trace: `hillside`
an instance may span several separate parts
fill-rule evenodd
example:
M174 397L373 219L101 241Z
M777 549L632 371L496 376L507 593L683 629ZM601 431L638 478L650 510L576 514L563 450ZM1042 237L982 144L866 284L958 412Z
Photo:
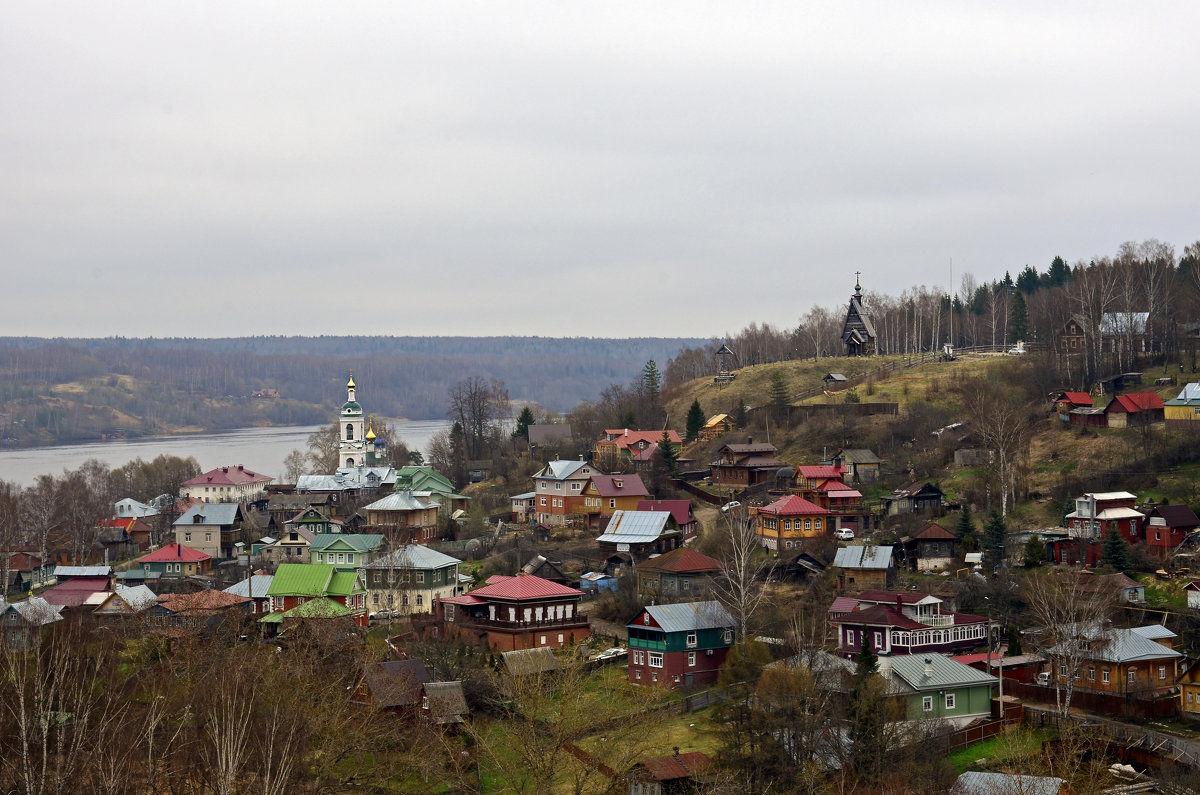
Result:
M939 483L951 500L962 499L978 509L987 508L989 480L995 476L983 467L955 467L954 450L980 446L963 405L964 390L988 384L1029 385L1045 380L1034 373L1043 364L1034 357L983 355L950 361L906 362L903 357L835 358L759 365L738 370L734 383L718 387L710 378L690 381L666 395L671 425L683 432L683 420L693 400L699 400L705 417L735 411L739 397L749 406L746 427L713 442L688 444L683 455L707 465L721 445L751 437L775 444L781 459L793 464L816 463L842 447L873 449L883 460L883 482L865 491L867 498L877 497L910 480L929 479ZM1085 490L1129 489L1145 500L1200 503L1200 448L1189 434L1160 428L1082 428L1062 423L1053 412L1048 396L1027 387L1024 392L1028 405L1028 447L1016 472L1018 504L1011 514L1013 527L1037 527L1059 523L1066 501ZM805 417L803 405L846 403L850 390L821 394L822 378L832 370L851 378L876 373L852 389L859 403L897 403L897 414L858 417L847 414ZM781 372L792 396L817 391L817 395L793 402L788 416L772 421L766 408L772 377ZM1156 390L1164 399L1176 396L1177 385ZM937 435L933 433L954 423L964 424ZM1182 378L1195 381L1198 375L1183 373ZM1154 391L1154 386L1142 386L1139 391Z
M227 339L54 339L12 338L0 340L0 437L5 444L24 446L94 440L115 433L138 436L185 430L220 430L266 424L306 424L323 422L344 399L347 374L353 369L363 397L378 415L410 419L444 419L449 387L470 375L503 381L516 404L532 403L559 413L595 396L611 383L628 383L651 358L664 363L694 339L656 338L613 339L524 337L454 338L381 337L262 337ZM277 390L278 398L252 399L252 393L265 389Z

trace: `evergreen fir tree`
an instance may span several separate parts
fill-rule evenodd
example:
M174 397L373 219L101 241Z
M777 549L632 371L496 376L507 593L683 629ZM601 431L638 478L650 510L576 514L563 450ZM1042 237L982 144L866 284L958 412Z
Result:
M772 416L777 421L782 421L786 418L790 399L790 395L786 381L782 372L776 370L771 375L768 393L768 400Z
M668 472L673 476L677 473L677 466L678 452L670 441L669 433L665 429L658 445L659 447L659 453Z
M886 720L884 708L886 694L883 679L878 674L877 659L864 638L856 663L855 682L850 694L848 737L850 744L850 760L852 768L861 781L869 786L875 784L881 777L884 757L883 736Z
M690 442L696 440L705 423L705 419L701 405L697 399L693 401L686 418L686 430L685 440Z
M1101 561L1102 565L1109 566L1119 572L1129 574L1133 569L1129 546L1123 536L1113 527L1105 536L1102 548Z
M975 525L968 505L964 504L961 511L960 516L955 529L961 543L965 551L974 551L977 545L975 535Z
M1034 568L1043 564L1046 560L1046 549L1044 543L1037 534L1033 534L1026 543L1023 553L1023 564L1025 568Z
M990 569L1005 559L1005 545L1007 533L1007 527L1004 519L997 510L993 510L984 528L984 552Z
M1016 625L1010 625L1008 633L1008 641L1007 656L1018 656L1023 654L1020 632Z
M535 419L530 407L526 405L520 413L516 421L516 426L512 435L512 439L524 439L528 440L528 430L530 425L535 424Z
M1027 340L1029 321L1028 309L1023 292L1017 290L1013 296L1009 320L1012 339L1014 342Z

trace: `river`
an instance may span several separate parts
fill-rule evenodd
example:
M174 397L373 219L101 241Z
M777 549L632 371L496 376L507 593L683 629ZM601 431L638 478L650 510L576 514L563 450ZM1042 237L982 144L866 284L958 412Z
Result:
M274 477L278 483L283 480L283 459L295 448L305 449L308 437L321 426L285 426L243 429L219 433L166 436L154 438L32 448L0 449L0 479L24 486L30 485L37 476L44 474L61 475L64 469L74 470L90 459L96 459L111 467L117 467L137 458L150 460L161 454L196 458L203 471L226 465L238 465ZM400 438L410 449L424 451L432 435L449 427L448 421L434 420L411 421L388 420Z

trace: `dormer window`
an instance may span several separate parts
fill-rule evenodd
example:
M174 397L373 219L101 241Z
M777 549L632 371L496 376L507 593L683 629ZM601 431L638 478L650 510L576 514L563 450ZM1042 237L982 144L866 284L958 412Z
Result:
M623 481L617 480L618 481L614 481L614 483L615 487L620 488L624 487L623 486Z

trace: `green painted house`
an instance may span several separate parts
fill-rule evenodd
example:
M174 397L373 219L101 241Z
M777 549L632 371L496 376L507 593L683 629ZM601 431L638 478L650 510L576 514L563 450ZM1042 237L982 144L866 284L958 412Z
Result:
M342 570L332 565L311 563L305 564L285 564L279 566L268 589L269 605L271 613L286 613L303 604L316 599L331 599L349 610L356 624L363 627L367 626L366 591L362 577L356 570Z
M328 533L315 536L309 548L310 554L310 562L328 564L347 569L361 569L368 565L375 557L387 553L387 543L383 534L356 534Z
M907 704L908 717L913 720L936 718L962 725L991 714L991 702L993 691L998 683L997 678L940 654L930 653L898 656L880 656L879 671L889 682L889 693Z

